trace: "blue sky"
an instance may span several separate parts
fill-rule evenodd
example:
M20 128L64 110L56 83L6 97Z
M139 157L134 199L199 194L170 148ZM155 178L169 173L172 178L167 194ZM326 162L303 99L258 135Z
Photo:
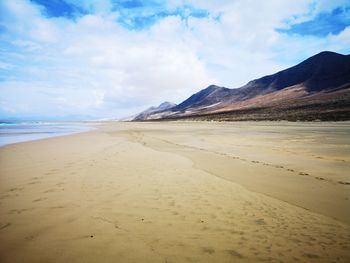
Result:
M137 31L150 29L149 28L160 20L170 16L178 16L185 20L190 17L201 18L205 18L209 16L209 11L205 9L197 8L189 4L185 4L171 8L168 7L165 1L151 1L130 0L126 1L110 1L110 12L119 12L119 16L115 21L127 29ZM90 14L96 14L97 10L93 6L84 4L80 1L58 0L49 1L45 0L33 0L31 1L43 7L42 14L49 18L52 17L66 17L64 18L75 20L82 16Z
M340 33L350 25L350 3L349 6L344 5L344 6L334 8L334 9L321 12L316 15L313 19L309 20L299 23L293 24L287 29L277 29L279 32L289 34L294 34L302 36L308 36L325 37L330 34L334 34L335 35Z
M178 103L193 93L211 84L217 84L232 88L240 87L250 80L289 67L323 50L329 50L345 54L350 54L350 2L341 0L327 1L298 0L292 1L208 0L130 1L104 0L1 0L0 8L0 119L81 119L118 118L135 113L151 105L158 104L166 100Z

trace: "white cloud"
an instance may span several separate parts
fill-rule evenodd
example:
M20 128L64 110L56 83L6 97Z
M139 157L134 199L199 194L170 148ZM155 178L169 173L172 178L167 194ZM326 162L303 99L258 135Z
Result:
M310 0L284 1L231 1L227 0L213 1L192 0L188 1L174 0L167 3L173 9L180 5L187 4L210 11L210 16L206 18L189 17L186 21L175 15L163 18L149 29L141 31L129 31L116 22L120 14L111 11L111 1L85 1L81 7L96 12L71 20L64 18L46 18L41 14L39 6L26 1L14 1L8 0L0 3L0 7L5 15L1 20L1 25L7 27L6 35L0 36L6 45L2 52L5 61L0 64L0 68L6 70L2 77L5 81L0 82L2 111L6 114L19 116L24 112L34 115L56 114L60 116L71 115L88 115L98 117L120 117L136 112L145 107L167 100L179 102L200 89L214 83L232 88L241 86L250 80L279 70L324 49L343 51L349 46L350 33L348 28L337 36L331 35L324 39L283 35L274 30L279 27L286 27L286 20L289 24L304 20L311 19L317 12L333 9L336 5L330 5L328 1L315 2Z

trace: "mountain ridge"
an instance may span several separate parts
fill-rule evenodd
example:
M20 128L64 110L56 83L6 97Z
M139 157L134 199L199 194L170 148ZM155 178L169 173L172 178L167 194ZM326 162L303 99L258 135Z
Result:
M350 59L350 55L344 55L329 51L323 51L303 61L296 65L273 74L264 76L260 78L252 80L243 86L235 89L231 89L215 85L211 85L206 88L199 91L177 105L157 112L141 116L136 120L154 120L188 118L196 118L203 115L208 116L211 114L215 114L252 108L269 108L270 112L274 109L292 109L293 104L300 104L301 101L306 105L312 101L319 100L319 105L326 102L332 103L340 99L336 96L346 96L350 92ZM341 103L342 107L347 107L350 105L350 101ZM325 105L317 111L324 112L328 111ZM325 93L328 93L332 95L323 96ZM346 92L339 92L342 90L349 90ZM302 116L301 120L306 118Z

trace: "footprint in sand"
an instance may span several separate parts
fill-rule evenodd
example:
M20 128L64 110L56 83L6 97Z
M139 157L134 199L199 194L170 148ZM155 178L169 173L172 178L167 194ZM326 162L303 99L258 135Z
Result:
M236 251L232 249L228 250L225 251L231 256L235 258L239 258L242 259L243 257L244 256L240 253L239 253Z
M339 184L346 185L350 185L350 182L340 181L338 181Z
M33 235L25 237L26 238L24 239L29 241L34 239L35 237L36 236L31 236Z
M38 202L48 199L46 198L40 198L33 200L33 202Z
M258 225L264 225L267 223L263 220L265 219L259 219L255 220L255 223Z
M49 189L47 190L46 190L42 193L48 193L55 192L58 190L56 189Z
M326 180L322 177L314 177L318 180Z
M215 250L213 248L209 247L202 247L201 249L204 254L214 254L215 252Z
M41 177L38 176L36 177L32 177L31 180L39 180L43 178L43 176L39 176Z
M20 191L24 189L24 187L14 187L16 188L12 188L8 190L7 191L7 192L11 192Z
M29 210L33 210L31 209L14 209L10 210L8 214L16 214L14 213L18 214L22 214L20 213L25 212Z
M0 230L4 229L12 225L10 224L12 223L7 223L5 224L0 226Z
M52 207L48 207L48 209L62 209L66 207L64 206L50 206Z
M346 160L340 159L335 159L335 161L344 162L346 162Z
M310 259L315 259L319 258L319 256L315 254L307 253L306 252L303 256Z

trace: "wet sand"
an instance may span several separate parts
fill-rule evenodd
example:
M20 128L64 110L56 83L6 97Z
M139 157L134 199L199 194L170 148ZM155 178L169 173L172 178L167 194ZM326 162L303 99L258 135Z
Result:
M0 149L0 262L227 262L350 262L350 123L248 123L107 123L95 131L80 134L6 146Z

